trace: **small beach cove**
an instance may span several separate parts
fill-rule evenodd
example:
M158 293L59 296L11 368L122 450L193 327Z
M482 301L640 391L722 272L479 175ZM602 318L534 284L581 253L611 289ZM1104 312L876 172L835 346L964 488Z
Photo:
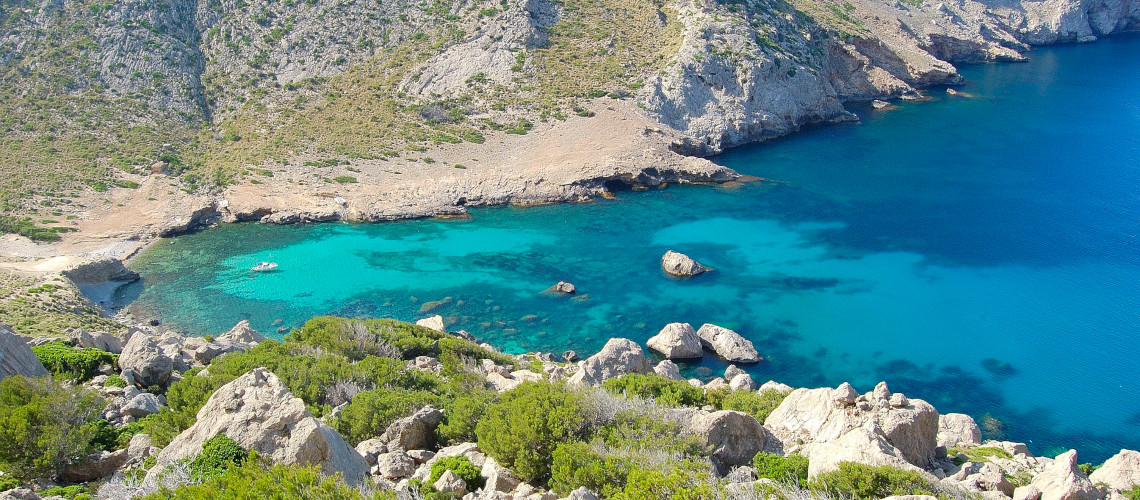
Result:
M612 336L643 342L668 322L715 323L736 330L753 341L766 361L746 367L756 378L812 387L851 381L861 392L886 379L893 390L928 400L941 410L993 416L988 433L1027 442L1036 454L1076 446L1085 462L1102 460L1123 447L1136 447L1140 420L1140 363L1133 354L1140 345L1140 252L1136 239L1140 231L1140 100L1140 38L1121 36L1090 45L1037 49L1029 63L963 67L968 97L932 90L932 99L884 108L855 107L863 123L820 127L777 142L735 149L713 160L742 174L771 179L716 186L676 186L648 192L619 192L616 199L582 204L476 209L469 218L416 220L380 224L228 225L154 244L129 263L144 279L118 297L137 317L162 317L167 325L201 335L222 333L244 318L267 335L320 314L390 317L411 321L434 313L507 352L576 350L589 355ZM671 279L660 271L659 259L667 249L681 250L717 270L690 280ZM686 374L702 377L722 374L725 364L708 356ZM574 298L546 296L540 292L562 279L579 288ZM252 273L249 268L264 260L280 264L274 273Z

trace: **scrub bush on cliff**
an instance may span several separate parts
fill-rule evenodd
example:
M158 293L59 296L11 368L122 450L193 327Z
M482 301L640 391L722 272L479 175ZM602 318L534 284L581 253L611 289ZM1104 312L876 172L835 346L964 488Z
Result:
M51 478L66 465L82 460L95 448L92 443L105 402L95 392L79 387L64 387L46 378L30 379L16 375L0 379L0 470L22 481L38 478Z
M919 472L888 466L873 466L848 462L841 462L837 470L819 474L809 482L809 488L814 491L825 492L840 497L861 500L869 500L899 495L937 495L937 491L931 480Z
M669 379L656 375L629 374L619 377L605 380L602 387L615 394L640 397L654 400L660 404L674 407L683 406L702 406L705 402L704 391L691 385L686 382Z
M479 446L500 463L509 468L523 480L543 482L549 478L553 452L558 445L564 442L580 439L586 434L587 427L585 415L588 409L581 395L563 385L546 382L528 382L504 394L499 401L489 407L476 428Z
M57 341L34 346L31 349L47 370L59 377L64 377L79 382L89 380L97 374L100 366L105 364L115 366L118 356L95 348L77 349L65 342Z

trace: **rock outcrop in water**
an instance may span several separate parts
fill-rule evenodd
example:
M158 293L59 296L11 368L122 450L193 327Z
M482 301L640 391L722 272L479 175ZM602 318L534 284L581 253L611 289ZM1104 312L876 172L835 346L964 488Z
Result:
M701 340L691 325L687 323L669 323L658 334L647 340L647 347L662 354L666 359L688 359L699 358L703 356L703 349Z
M736 363L756 363L762 359L751 342L732 330L711 324L703 324L697 332L703 347L713 352L728 361Z
M668 250L663 256L661 260L661 266L664 271L672 276L685 277L693 277L704 273L710 270L687 255L672 250Z

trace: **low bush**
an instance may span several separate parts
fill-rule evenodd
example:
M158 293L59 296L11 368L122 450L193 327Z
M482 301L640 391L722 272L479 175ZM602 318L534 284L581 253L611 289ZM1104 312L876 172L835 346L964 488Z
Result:
M786 457L780 454L761 452L753 457L753 466L756 470L757 477L789 482L806 483L808 477L809 459L795 453Z
M301 498L319 500L350 500L395 499L395 495L390 491L367 496L345 484L341 476L324 476L318 466L286 465L269 465L259 460L247 460L243 465L229 468L222 473L196 485L185 485L172 490L165 487L143 499L148 500L241 500L254 498L281 499Z
M715 479L710 472L708 464L694 461L685 461L677 466L665 469L642 467L633 469L629 474L625 485L621 492L614 494L610 498L616 500L668 499L675 500L705 500L719 497Z
M439 442L444 445L476 441L476 426L482 419L487 409L494 402L495 392L483 389L458 397L448 404L444 415L444 419L436 430L436 436Z
M422 391L412 391L400 388L390 389L382 388L360 393L352 401L340 414L334 425L347 442L354 445L364 440L380 436L388 426L398 419L408 416L426 405L442 405L442 398L430 392Z
M92 443L105 402L98 394L85 388L62 386L46 378L30 379L16 375L0 379L0 470L20 481L52 477L67 464L80 461L96 448Z
M104 384L105 387L126 387L126 381L118 375L114 374L109 376L108 376Z
M38 492L43 498L52 497L61 497L70 500L90 500L92 497L88 488L84 485L59 486L48 488Z
M603 384L604 388L615 394L624 394L628 396L636 396L653 399L660 404L674 407L681 406L702 406L705 402L704 390L692 386L686 382L668 379L657 375L628 374L620 377L606 380Z
M559 444L584 437L587 422L583 417L587 409L582 395L562 385L546 382L527 382L502 395L499 401L487 408L483 418L476 427L476 434L480 447L504 466L509 468L520 478L529 481L545 482L550 476L550 469L554 450Z
M13 477L5 475L6 476L0 476L0 492L1 492L16 488L20 486L20 481Z
M224 434L218 434L204 443L201 452L190 462L190 475L192 480L199 481L204 481L222 474L232 467L240 465L248 458L249 452Z
M1127 490L1121 492L1124 496L1130 500L1140 500L1140 486L1136 486L1131 489Z
M714 391L708 393L709 403L720 410L732 410L744 412L754 416L761 424L779 405L788 394L773 390L768 390L763 392L749 391Z
M1012 458L1012 455L1006 450L996 447L974 447L970 448L951 448L948 452L949 457L954 457L960 453L965 455L969 461L978 462L985 462L989 461L993 458Z
M68 378L78 382L86 381L97 375L100 366L106 364L114 366L118 356L101 350L92 348L76 349L66 342L60 341L54 341L35 346L31 348L46 369L55 375Z
M839 463L839 469L818 475L808 483L810 490L826 492L835 496L860 500L869 500L898 495L936 495L931 481L920 472L888 466L872 466L848 462Z
M432 466L428 484L432 485L447 471L451 471L464 481L469 491L474 491L483 487L485 481L480 473L480 469L475 466L467 457L461 455L438 459Z
M142 431L142 424L138 422L134 422L118 428L113 427L110 423L105 420L97 420L95 423L95 433L91 442L96 448L108 451L113 451L125 448L128 446L132 437Z

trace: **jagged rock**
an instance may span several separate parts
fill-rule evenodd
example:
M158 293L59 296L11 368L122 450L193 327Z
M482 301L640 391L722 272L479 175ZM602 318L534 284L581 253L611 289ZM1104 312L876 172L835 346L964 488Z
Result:
M568 350L563 352L562 357L565 362L571 363L579 361L579 355L573 350Z
M285 464L319 464L325 473L341 473L349 484L359 484L368 475L368 467L363 457L347 444L336 431L323 424L309 413L302 401L291 394L277 376L263 368L256 368L218 389L198 412L195 424L177 436L158 454L157 463L148 473L145 483L157 486L165 466L180 460L192 458L201 451L203 443L219 434L225 434L244 448L256 451L273 462Z
M424 327L443 333L447 332L445 323L443 317L440 315L435 315L430 317L421 319L416 321L416 325Z
M694 416L688 425L688 430L695 435L701 437L711 449L711 458L722 474L727 473L733 466L750 465L755 454L765 449L769 435L768 431L752 416L742 412L725 410Z
M731 380L738 375L747 373L734 364L730 364L725 370L724 375L724 380Z
M458 496L464 496L467 492L466 483L451 470L446 470L433 485L436 490L443 493L452 493Z
M1008 441L997 441L991 440L983 443L982 446L987 447L997 447L1015 456L1022 455L1029 457L1033 457L1033 454L1029 452L1027 445L1025 443L1021 443Z
M121 449L113 452L103 451L89 456L86 461L76 464L69 465L60 472L60 480L76 483L89 482L108 477L125 464L129 457L128 449Z
M478 340L475 336L465 330L459 330L454 332L449 332L454 336L474 343Z
M823 442L813 442L805 445L798 451L809 459L809 477L815 477L820 474L838 469L840 462L852 462L875 466L885 465L908 470L920 471L921 469L907 462L898 448L892 445L888 441L871 423L866 427L859 427L851 429L834 439Z
M172 368L174 372L183 372L194 366L196 362L193 351L187 348L188 338L176 332L168 331L155 338L155 341L164 354L172 360ZM205 341L198 337L190 337L196 341Z
M368 465L375 465L377 462L377 456L388 452L388 447L385 442L378 438L374 438L362 441L356 445L355 449L365 460Z
M40 500L42 497L34 491L26 488L19 487L0 492L0 500Z
M895 393L891 395L889 401L889 405L894 408L903 408L909 405L909 400L901 393Z
M378 439L387 444L389 450L401 450L430 449L434 444L434 430L443 418L443 411L430 405L424 407L417 411L411 416L400 419L392 423Z
M442 364L439 359L428 356L419 356L412 360L412 365L416 368L421 370L432 371L438 373L442 368Z
M765 392L770 390L785 394L790 393L793 389L791 386L770 380L760 386L758 390L760 392Z
M119 411L122 414L137 418L141 418L151 414L158 413L163 406L156 395L148 393L142 393L133 397L122 406Z
M981 434L980 429L973 418L968 415L957 413L949 413L939 416L939 428L937 438L937 445L949 448L965 445L975 445L981 443Z
M545 291L549 293L571 295L576 293L576 287L572 283L560 281L554 285L553 285Z
M169 380L174 368L173 360L163 352L156 339L146 334L140 332L132 335L118 360L119 365L124 371L131 370L135 383L145 387L164 384Z
M1102 492L1098 490L1084 473L1077 466L1077 450L1070 450L1055 458L1052 464L1034 478L1031 485L1041 491L1041 500L1098 500L1104 497Z
M376 471L383 477L392 480L402 479L410 476L416 471L416 463L410 456L403 451L398 450L392 452L381 454L377 456L377 462Z
M1110 458L1090 475L1089 479L1095 484L1102 483L1119 490L1126 491L1140 484L1140 452L1122 449L1119 453Z
M432 451L426 450L410 450L406 453L418 464L422 464L430 460L435 457L436 453Z
M221 343L229 343L238 346L244 346L243 350L254 347L267 339L256 330L252 328L247 320L241 320L230 330L214 339Z
M139 433L132 437L127 448L128 463L139 463L143 460L151 455L154 448L152 440L148 434Z
M632 373L645 374L652 372L652 366L637 343L627 339L611 338L604 346L601 351L582 362L579 371L570 377L568 382L572 385L584 384L593 385L600 385L605 379L613 378Z
M78 348L93 348L116 354L121 354L123 347L122 340L116 336L106 332L99 332L89 333L81 329L77 329L71 333L71 339Z
M886 459L878 455L893 456L918 467L930 467L934 463L938 422L938 415L934 408L923 400L909 398L907 407L895 408L887 404L877 408L862 410L851 405L857 394L847 383L838 388L801 389L793 390L765 421L765 426L787 447L800 442L807 444L833 442L845 437L853 445L867 445L875 448L867 458L882 461ZM848 436L854 429L862 429L872 437ZM833 453L832 449L826 448L827 453ZM884 444L877 443L880 436Z
M203 338L195 338L187 339L184 346L192 355L195 361L203 365L208 364L216 357L231 352L245 352L267 339L250 326L248 320L242 320L230 330L208 342Z
M516 380L508 376L503 375L497 371L488 373L486 376L487 383L498 392L505 392L513 389L522 384L522 380Z
M704 384L703 387L705 389L714 391L722 389L727 389L729 386L728 382L722 377L716 377Z
M1014 494L1012 496L1013 500L1039 500L1041 497L1041 491L1036 487L1031 484L1015 488Z
M999 492L1006 497L1014 495L1015 486L1005 475L1000 467L991 463L984 463L976 467L971 467L970 472L958 481L959 485L970 491L978 492L993 491ZM967 470L964 465L963 470Z
M39 360L22 338L14 333L6 324L0 323L0 379L13 375L21 375L27 377L36 377L49 375L47 371Z
M600 500L598 496L594 493L583 486L571 492L566 498L566 500Z
M657 375L668 379L682 381L686 380L681 374L677 364L670 360L667 359L662 361L654 367L654 371Z
M662 269L667 273L674 276L685 277L692 277L711 270L684 254L670 250L663 255L661 262Z
M756 389L756 384L752 377L748 373L743 373L735 376L728 382L728 386L731 391L752 391Z
M658 334L647 340L647 347L662 354L668 359L686 359L699 358L703 356L703 350L701 340L691 325L687 323L669 323Z
M697 332L703 347L715 353L722 358L735 363L756 363L762 360L751 342L732 330L711 324L703 324Z
M513 475L507 468L503 467L492 458L488 456L483 465L480 474L485 480L484 491L511 492L521 481Z

